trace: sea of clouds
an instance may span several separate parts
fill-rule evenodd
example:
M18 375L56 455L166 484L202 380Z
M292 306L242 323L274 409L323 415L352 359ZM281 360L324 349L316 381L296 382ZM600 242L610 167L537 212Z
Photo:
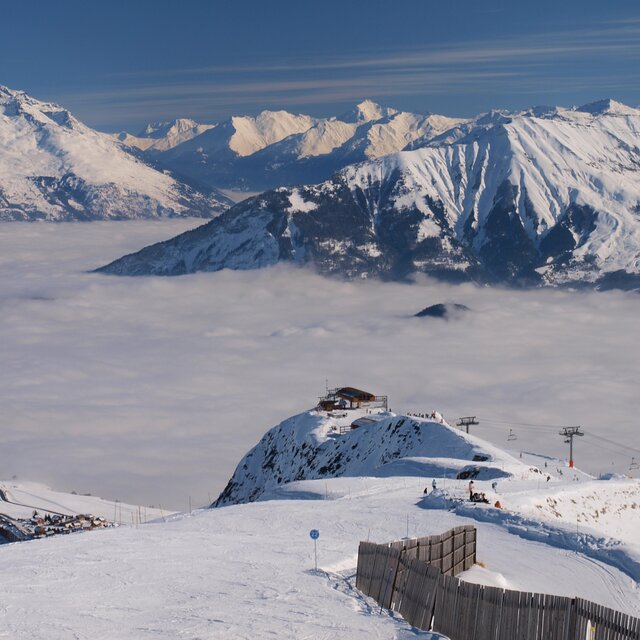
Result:
M89 273L92 269L154 241L167 238L202 221L171 221L74 224L0 223L0 479L43 480L55 488L182 510L209 502L223 488L240 458L273 424L314 405L326 386L351 385L389 396L392 411L441 411L451 423L461 416L477 415L481 423L473 432L502 446L566 457L569 449L558 434L560 425L582 425L587 435L576 442L576 464L591 472L627 472L633 455L640 461L636 411L640 376L640 295L616 292L522 291L445 285L421 279L412 285L325 279L307 270L281 266L260 271L212 273L168 278L125 278ZM465 303L472 311L455 320L411 317L425 306L441 302ZM518 439L506 441L511 427ZM628 444L626 448L593 437Z

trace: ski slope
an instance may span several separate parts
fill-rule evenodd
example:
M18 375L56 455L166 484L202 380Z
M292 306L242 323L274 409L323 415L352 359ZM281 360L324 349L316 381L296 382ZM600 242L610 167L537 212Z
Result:
M200 512L134 528L124 527L39 542L1 546L0 566L3 576L2 624L0 637L29 637L46 628L49 639L101 636L116 638L337 638L406 638L414 635L402 620L382 612L353 589L358 541L367 537L380 543L406 535L407 521L410 535L438 533L460 523L474 523L446 510L424 510L419 507L423 482L416 478L345 478L290 484L291 497ZM468 579L490 581L506 587L581 596L639 615L638 584L618 570L568 550L518 538L496 525L479 523L478 556L485 566L471 571ZM307 532L312 528L319 528L318 555L319 574L313 572L313 545ZM317 499L299 499L302 493Z
M46 513L67 515L84 514L91 514L103 517L112 522L124 524L137 523L139 518L141 522L162 518L173 513L162 508L127 504L118 500L110 501L96 496L72 494L56 491L40 483L30 482L0 481L0 513L15 519L21 518L25 519L31 517L34 510L42 514Z
M629 516L640 482L618 478L597 481L602 503L607 503L624 488L616 524L594 518L587 531L575 532L571 521L575 510L565 509L582 487L585 500L593 491L596 481L580 471L558 470L562 462L548 459L545 473L531 471L543 459L528 455L518 459L460 431L458 447L450 447L455 431L441 424L428 444L442 455L445 449L462 456L465 442L492 455L499 465L512 460L509 474L498 479L476 480L476 489L502 502L503 509L466 502L467 480L456 480L443 463L435 491L431 489L432 478L418 473L421 458L398 457L387 466L399 473L378 477L368 476L364 457L358 463L363 474L274 484L254 502L176 515L137 527L127 526L27 543L7 544L0 546L0 571L3 575L0 638L37 636L45 627L49 638L101 636L123 639L156 638L372 638L405 639L417 635L400 617L384 612L354 589L358 541L367 539L378 542L439 533L459 524L475 524L478 529L478 564L461 576L465 580L509 588L581 597L640 616L640 546L634 536L638 522ZM323 421L306 419L297 422L297 441L325 443L332 433L323 431ZM540 512L535 505L551 497L558 503L558 515ZM314 547L308 531L319 528L317 574L314 569ZM31 484L9 490L22 497L35 493ZM591 546L596 543L616 554L598 557ZM390 441L380 441L379 453L389 452ZM365 442L365 427L353 435ZM50 495L49 500L59 502L72 498ZM423 638L441 638L436 634L423 633ZM422 429L436 424L423 420Z

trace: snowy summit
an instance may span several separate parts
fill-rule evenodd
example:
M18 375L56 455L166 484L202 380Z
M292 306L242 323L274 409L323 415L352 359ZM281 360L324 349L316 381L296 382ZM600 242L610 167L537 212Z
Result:
M155 169L112 137L93 130L80 122L64 108L55 104L38 101L25 93L0 86L0 220L89 220L150 218L176 216L214 217L228 207L230 201L218 191L197 189L175 179L168 173Z

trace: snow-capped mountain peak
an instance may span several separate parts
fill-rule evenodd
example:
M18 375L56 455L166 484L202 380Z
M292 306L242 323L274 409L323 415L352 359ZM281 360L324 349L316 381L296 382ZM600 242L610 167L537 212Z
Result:
M114 135L120 142L153 155L166 151L186 142L216 126L215 124L202 124L187 118L181 118L167 122L149 123L137 136L124 132Z
M2 86L0 95L0 219L84 220L189 215L211 217L228 207L228 199L214 191L205 194L177 181L167 173L154 169L109 135L97 132L80 122L61 106L37 100L21 91L13 91Z
M426 144L434 137L467 121L433 114L428 116L403 112L382 106L366 99L349 112L338 117L317 118L280 111L264 111L256 116L234 116L217 127L160 155L157 160L178 174L188 176L199 183L232 189L258 191L284 185L314 182L320 182L347 165L399 151L412 144Z
M398 110L388 107L384 107L377 103L369 99L365 99L359 103L351 110L344 114L339 118L345 122L360 124L368 122L377 121L390 117L398 113Z
M186 118L179 118L171 121L165 122L149 123L138 135L138 137L160 138L168 135L173 132L182 133L193 130L196 127L201 126L209 128L214 125L201 125L192 119Z
M231 123L235 132L229 140L229 148L242 157L251 155L256 152L293 134L306 132L317 121L313 118L305 115L297 115L284 111L270 111L264 110L257 117L245 116L235 116L231 118Z
M6 117L15 117L22 116L43 125L53 124L69 128L71 128L80 123L66 109L54 103L42 102L35 99L30 96L25 92L20 90L12 90L0 84L0 105Z
M595 116L600 115L640 115L640 110L608 98L583 105L577 108L576 111L587 113Z

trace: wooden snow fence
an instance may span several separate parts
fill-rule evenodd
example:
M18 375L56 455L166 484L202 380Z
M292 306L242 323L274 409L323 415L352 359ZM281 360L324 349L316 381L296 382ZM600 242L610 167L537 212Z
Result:
M640 640L640 619L628 615L576 597L575 604L577 637L598 640L625 640L629 639Z
M411 626L424 630L432 630L447 636L452 640L640 640L640 619L612 610L582 599L516 591L467 583L458 579L457 575L474 564L476 556L476 531L473 525L455 528L441 535L399 541L381 545L362 541L359 548L356 588L375 599L381 606L398 612Z

